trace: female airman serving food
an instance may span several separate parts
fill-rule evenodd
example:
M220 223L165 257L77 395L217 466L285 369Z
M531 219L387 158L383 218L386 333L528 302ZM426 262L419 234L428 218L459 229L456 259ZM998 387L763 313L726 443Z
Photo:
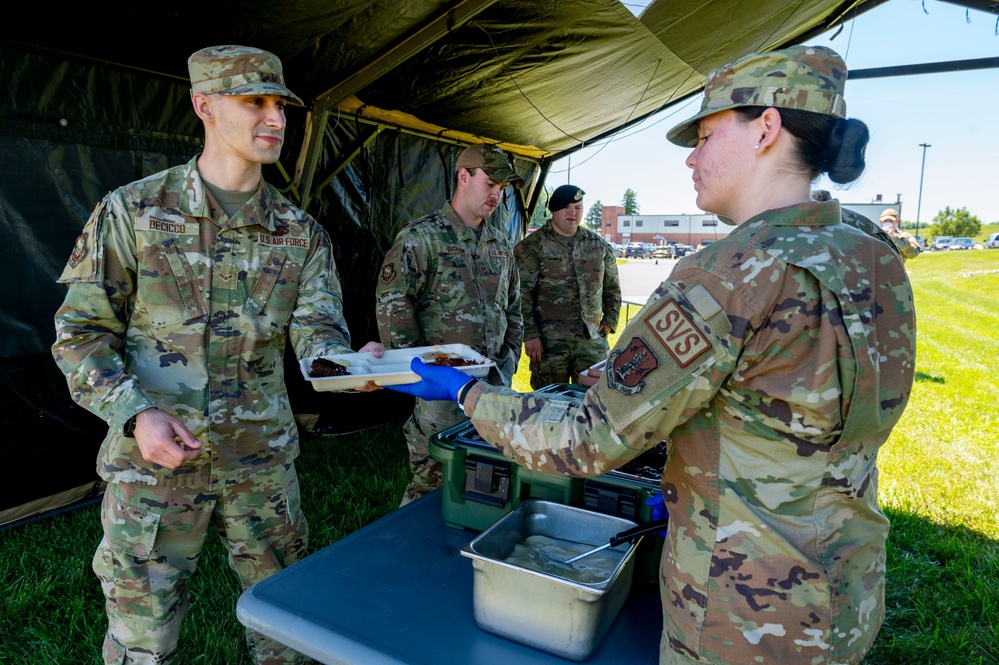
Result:
M557 474L592 477L616 468L668 437L671 446L662 477L662 491L670 516L660 579L664 620L659 662L800 665L859 663L872 644L884 617L885 543L889 526L877 503L877 455L908 402L915 370L915 323L912 294L901 259L890 245L842 222L839 202L813 202L809 187L822 174L845 185L862 175L868 134L865 123L847 117L843 93L848 70L839 55L824 47L797 46L778 51L752 54L710 73L699 113L668 132L670 142L693 149L688 157L699 207L737 226L728 236L681 260L611 350L603 377L577 404L549 394L519 393L472 380L454 369L416 366L424 380L399 388L429 399L457 399L482 437L521 466Z

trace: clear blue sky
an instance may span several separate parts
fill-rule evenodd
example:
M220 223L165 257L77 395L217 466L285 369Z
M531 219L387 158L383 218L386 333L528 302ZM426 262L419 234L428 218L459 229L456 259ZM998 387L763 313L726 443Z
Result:
M838 191L832 183L824 179L815 186L828 189L843 203L870 203L878 193L891 202L901 193L903 220L915 222L918 206L922 223L929 223L943 207L966 208L984 223L999 222L999 68L973 71L848 81L846 88L847 114L865 121L871 130L866 174L848 189ZM667 129L694 113L701 101L699 96L675 106L605 142L580 151L553 164L546 185L553 188L569 182L586 190L585 207L599 200L606 205L619 205L626 188L634 189L643 214L697 213L690 172L683 163L689 151L666 142ZM846 23L843 30L833 39L835 29L808 42L829 47L842 54L851 70L886 66L992 57L999 55L997 16L934 0L892 0ZM924 150L921 145L927 143L921 202L919 206L920 169ZM624 4L637 14L648 1L629 0Z

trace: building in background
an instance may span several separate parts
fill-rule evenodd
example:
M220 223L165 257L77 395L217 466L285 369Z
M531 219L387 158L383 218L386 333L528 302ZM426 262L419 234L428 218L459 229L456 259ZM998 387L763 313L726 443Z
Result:
M634 242L650 243L657 245L680 244L698 247L724 237L734 228L719 221L717 215L705 213L685 214L625 215L623 206L603 206L600 233L605 240L623 245ZM860 214L877 223L883 210L894 207L901 215L902 201L884 203L880 195L871 203L849 203L841 201L842 206Z
M623 207L617 206L604 206L602 217L602 235L606 240L624 245L634 242L650 243L657 245L681 244L697 247L726 236L733 227L721 223L716 215L703 213L693 214L645 215L647 214L625 215Z

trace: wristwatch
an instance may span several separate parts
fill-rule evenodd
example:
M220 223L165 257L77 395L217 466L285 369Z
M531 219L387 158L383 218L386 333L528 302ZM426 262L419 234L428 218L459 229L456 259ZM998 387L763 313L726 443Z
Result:
M464 402L470 390L477 382L475 379L469 381L463 386L459 390L457 397L457 402L463 413L467 416L469 415L465 410Z
M127 438L134 438L134 433L136 425L136 416L134 415L124 423L122 430L122 435Z

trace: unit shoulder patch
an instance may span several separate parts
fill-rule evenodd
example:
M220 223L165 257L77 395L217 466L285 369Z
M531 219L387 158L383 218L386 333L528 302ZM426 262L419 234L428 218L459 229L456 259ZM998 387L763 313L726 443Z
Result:
M394 264L394 262L390 262L382 267L381 271L380 278L383 283L390 283L394 279L396 274Z
M74 247L68 261L69 265L75 269L86 256L89 250L88 245L88 234L84 232L77 237Z
M644 377L659 366L659 359L643 339L634 336L623 350L612 352L608 360L609 371L606 371L608 386L626 395L632 395L641 391L644 386Z

